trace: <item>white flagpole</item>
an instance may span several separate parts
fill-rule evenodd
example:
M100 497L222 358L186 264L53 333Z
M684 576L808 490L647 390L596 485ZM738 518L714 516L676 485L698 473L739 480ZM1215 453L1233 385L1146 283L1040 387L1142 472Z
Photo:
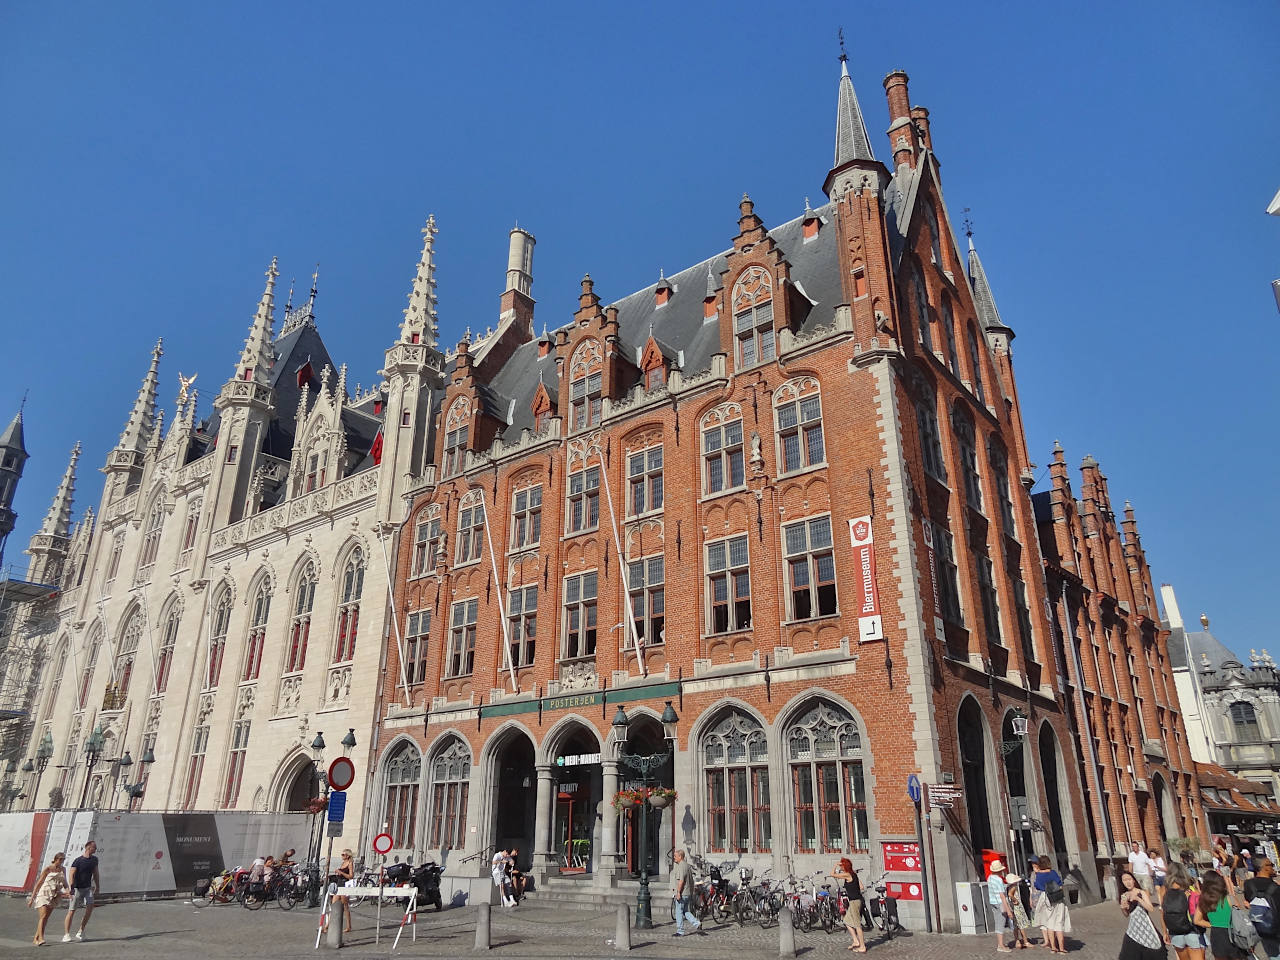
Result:
M399 625L399 619L394 597L395 584L392 578L384 536L384 529L382 523L376 523L375 528L384 561L384 569L386 573L388 593L392 616L399 654L399 668L401 682L406 698L406 706L410 706L411 696L405 670L405 649Z
M601 456L600 468L611 520L611 528L618 556L619 567L624 588L624 617L630 632L642 675L647 677L647 669L640 640L635 625L630 596L627 558L623 550L619 536L616 517L608 477L608 470ZM600 453L599 446L595 445L596 452Z
M485 530L492 572L497 590L500 619L503 637L504 661L509 673L513 694L519 691L513 662L511 656L508 627L502 595L504 587L499 577L496 561L488 515L488 509L483 488L477 487L480 493L482 507L484 514Z

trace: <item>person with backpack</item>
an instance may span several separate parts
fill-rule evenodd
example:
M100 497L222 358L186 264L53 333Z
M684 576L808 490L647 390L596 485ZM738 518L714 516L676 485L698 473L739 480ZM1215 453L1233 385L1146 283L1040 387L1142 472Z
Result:
M1202 874L1200 896L1193 917L1196 926L1207 931L1214 960L1242 960L1249 955L1249 950L1236 944L1233 932L1232 916L1233 912L1234 886L1217 870L1208 870Z
M1165 943L1173 946L1178 960L1204 960L1204 952L1207 945L1205 936L1190 918L1196 907L1192 903L1192 880L1185 866L1181 862L1169 866L1166 882L1166 890L1160 912L1164 928Z
M1119 960L1161 960L1168 955L1165 945L1151 918L1152 902L1148 893L1140 884L1138 877L1132 871L1125 869L1119 875L1120 887L1119 904L1128 921L1119 954Z
M1064 933L1071 931L1070 919L1061 877L1052 867L1048 856L1040 856L1032 884L1036 892L1034 899L1034 925L1042 927L1044 934L1044 945L1054 953L1066 953Z
M1263 949L1270 960L1280 959L1280 885L1276 884L1274 863L1268 858L1260 856L1255 865L1255 875L1243 884L1244 899L1248 906L1250 919L1258 933Z

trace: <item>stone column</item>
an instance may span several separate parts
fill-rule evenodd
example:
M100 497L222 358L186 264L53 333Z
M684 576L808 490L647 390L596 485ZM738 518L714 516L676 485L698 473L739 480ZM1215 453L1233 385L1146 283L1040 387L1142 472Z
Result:
M549 764L541 764L536 767L537 779L534 846L534 867L543 874L555 864L555 852L551 845L551 835L554 795L553 767Z
M599 868L602 875L609 876L615 872L618 864L617 849L617 830L618 816L612 804L619 787L618 765L616 761L602 760L602 800L601 807L603 819Z

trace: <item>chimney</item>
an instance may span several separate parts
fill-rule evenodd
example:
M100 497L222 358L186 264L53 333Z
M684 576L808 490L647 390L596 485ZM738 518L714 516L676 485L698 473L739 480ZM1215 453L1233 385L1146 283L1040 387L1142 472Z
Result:
M516 226L509 233L509 252L506 289L518 291L527 297L531 297L533 251L536 241L532 234Z
M929 119L929 112L927 108L918 105L911 108L910 115L914 123L919 139L928 150L933 151Z
M903 164L908 164L914 168L916 160L915 139L912 127L911 112L909 105L908 76L904 71L898 70L890 73L884 78L883 83L886 93L890 118L888 133L895 169Z
M1162 584L1160 590L1165 609L1166 618L1171 628L1184 628L1184 623L1173 587L1169 584Z

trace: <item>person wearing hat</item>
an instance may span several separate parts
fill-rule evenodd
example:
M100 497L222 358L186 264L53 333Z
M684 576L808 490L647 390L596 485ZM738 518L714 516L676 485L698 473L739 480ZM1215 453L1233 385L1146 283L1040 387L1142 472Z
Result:
M1031 946L1027 932L1031 925L1031 921L1027 909L1027 890L1022 877L1014 874L1009 874L1004 878L1006 884L1005 895L1012 912L1015 931L1015 946L1020 949Z
M1006 894L1006 867L999 858L991 862L987 879L989 904L993 919L998 953L1012 952L1011 948L1005 944L1005 933L1015 930L1012 910Z

